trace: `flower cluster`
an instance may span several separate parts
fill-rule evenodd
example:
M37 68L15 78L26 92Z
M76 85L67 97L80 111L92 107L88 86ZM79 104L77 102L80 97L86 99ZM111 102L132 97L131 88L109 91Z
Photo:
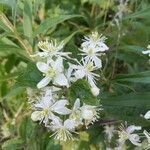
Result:
M114 143L113 137L115 137L116 142L116 147L113 149L118 150L124 150L128 149L127 146L127 142L129 142L135 146L140 149L149 150L150 148L150 133L147 131L146 130L142 131L142 127L141 126L129 125L128 127L127 122L124 123L126 124L121 124L118 128L113 125L105 125L104 128L104 132L106 136L106 141L109 143L111 143L112 140ZM142 117L148 120L150 120L150 110L143 116L142 114ZM105 149L111 149L109 147ZM117 140L116 138L117 136L118 138Z
M68 139L73 139L72 133L75 133L80 126L83 127L83 126L87 127L94 122L99 118L99 112L101 108L93 105L89 105L81 101L77 96L73 106L71 105L70 101L66 96L65 91L71 86L73 82L77 81L79 79L84 79L88 82L92 92L94 96L100 95L99 94L100 89L96 86L96 81L100 76L95 71L102 67L101 56L109 49L105 43L106 38L104 36L100 35L96 32L93 32L91 35L84 37L84 39L80 49L79 50L82 57L81 62L73 58L73 59L68 55L72 53L61 51L64 47L64 42L58 43L56 40L48 42L49 41L44 41L39 42L38 46L41 51L31 56L39 58L36 64L38 70L43 73L43 78L37 85L37 90L28 89L27 94L28 92L29 101L32 107L33 113L32 111L31 117L33 121L38 121L43 124L50 130L55 133L52 134L56 140L61 140L65 141ZM68 68L64 67L64 61L66 60ZM75 62L70 64L69 60L73 60Z

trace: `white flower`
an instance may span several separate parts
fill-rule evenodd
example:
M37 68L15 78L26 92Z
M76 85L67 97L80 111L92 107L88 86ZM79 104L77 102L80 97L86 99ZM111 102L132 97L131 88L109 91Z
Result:
M84 104L80 109L81 109L81 115L85 122L85 124L86 128L89 124L94 122L99 118L98 113L98 108L96 106L88 105Z
M82 121L82 119L80 107L80 99L77 98L75 102L69 117L72 121L73 119L75 123L75 126L79 126L79 125L83 124Z
M147 145L145 150L146 150L150 149L150 133L148 133L145 129L143 132L147 139L148 143L148 145Z
M119 18L117 19L122 20L123 17L125 13L127 13L129 11L127 7L128 3L129 0L119 0L118 11L115 16L115 18Z
M149 44L147 48L149 49L141 52L144 54L149 54L150 57L150 45Z
M91 86L91 91L94 96L98 96L100 91L100 90L97 86L93 86L92 88Z
M100 58L97 57L102 55L101 51L102 52L107 51L109 49L105 43L104 43L106 39L104 36L98 34L98 32L92 32L92 34L88 36L85 36L84 42L82 43L81 48L83 49L78 49L82 52L83 52L82 56L83 55L87 56L85 58L86 61L92 60L95 63L96 67L100 68L102 67L102 63Z
M63 61L61 57L58 57L56 60L56 61L51 60L46 63L42 62L37 62L37 67L44 75L45 76L37 85L38 88L42 88L48 85L51 80L53 83L54 84L62 86L68 86L68 82L66 77L65 76L63 72L64 70L63 65Z
M70 66L72 66L69 62L69 68L66 70L65 75L69 83L69 87L71 84L71 83L76 81L77 80L73 75L73 68Z
M98 32L92 32L92 34L88 36L83 37L85 38L84 41L81 46L82 48L86 48L90 47L93 48L97 48L97 51L95 50L97 52L103 52L108 50L109 49L104 43L106 39L107 38L103 36L98 34Z
M141 130L141 127L139 126L131 125L127 127L127 125L126 123L124 127L123 123L120 127L120 131L118 131L119 138L118 142L120 143L118 144L124 144L126 140L130 140L131 143L137 146L141 146L140 139L139 135L134 133L133 132L137 130Z
M150 119L150 109L144 116L145 119Z
M74 74L76 78L77 79L81 79L85 77L90 85L91 87L96 86L95 84L96 77L98 77L100 76L92 71L94 71L98 69L96 66L94 66L93 62L89 61L84 61L86 60L82 59L82 64L76 65L71 64L70 67L71 67L75 70Z
M61 52L61 50L62 50L64 46L64 42L63 41L59 43L55 40L51 40L51 42L48 42L47 40L43 42L44 41L42 41L38 43L38 47L42 50L42 52L38 52L34 55L30 55L33 57L38 56L45 58L47 57L52 58L55 56L56 57L69 57L67 56L71 53L67 52Z
M106 135L109 142L110 142L113 136L116 131L114 126L113 125L109 126L107 125L105 126L104 127L104 131Z
M148 133L145 129L143 132L146 137L148 141L149 144L150 142L150 133Z
M51 98L53 97L48 96L44 96L40 102L35 104L34 105L36 109L36 111L31 114L31 118L35 121L41 120L39 121L44 122L47 126L47 124L50 118L50 120L52 120L56 118L57 117L53 114L56 113L63 115L66 115L70 113L71 111L67 108L64 106L68 104L68 101L67 100L63 100L55 101Z
M72 132L75 133L75 124L73 120L69 119L65 120L63 124L63 121L59 118L57 118L52 121L50 127L49 125L49 129L50 129L55 132L54 133L52 136L54 136L54 139L62 141L71 140L73 140Z

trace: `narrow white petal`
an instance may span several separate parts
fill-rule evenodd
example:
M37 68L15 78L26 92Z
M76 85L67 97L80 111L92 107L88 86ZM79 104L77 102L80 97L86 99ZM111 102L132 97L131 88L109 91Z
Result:
M142 51L143 54L149 54L150 52L150 50L145 50L147 51Z
M143 132L147 139L150 144L150 133L148 133L145 129Z
M72 111L65 107L65 105L69 103L68 102L67 100L60 100L56 102L51 108L53 111L59 114L65 115L70 113Z
M129 133L132 133L136 130L141 130L141 127L139 126L132 125L128 126L129 127L125 130Z
M48 85L51 80L51 78L47 77L43 78L37 85L37 88L42 88Z
M94 56L93 59L94 62L96 67L101 68L102 67L102 63L101 59L100 59L96 56Z
M48 69L48 65L45 63L41 62L37 62L36 67L37 65L37 67L41 72L46 73Z
M64 125L68 130L73 131L74 131L75 126L75 122L73 120L69 119L67 119L66 121L65 119Z
M55 62L53 68L54 68L60 72L64 71L63 70L63 61L62 57L58 57Z
M74 104L73 109L74 110L78 109L80 106L80 100L81 99L77 98Z
M89 83L91 87L96 87L96 85L94 80L92 76L90 75L88 75L88 83Z
M98 44L99 48L99 51L103 52L108 50L109 49L106 44L105 44L102 42Z
M82 79L85 75L85 73L83 69L81 70L77 70L75 73L75 77L78 79Z
M150 119L150 111L148 111L144 116L145 119Z
M131 134L129 137L129 139L131 142L133 144L137 146L141 146L141 143L138 142L140 142L140 138L139 135L135 134Z
M68 86L69 84L68 85L68 80L67 79L63 73L56 75L56 77L54 79L54 83L61 86Z

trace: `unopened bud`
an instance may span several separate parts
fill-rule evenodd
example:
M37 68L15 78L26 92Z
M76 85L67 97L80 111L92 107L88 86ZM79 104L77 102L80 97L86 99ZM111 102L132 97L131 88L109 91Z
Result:
M99 88L95 86L96 87L93 87L92 86L91 91L94 96L98 96L99 95L100 89Z

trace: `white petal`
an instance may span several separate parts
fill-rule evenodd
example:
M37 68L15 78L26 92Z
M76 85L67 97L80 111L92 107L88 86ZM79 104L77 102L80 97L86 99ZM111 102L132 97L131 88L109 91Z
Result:
M56 111L57 113L62 115L66 115L71 113L71 110L65 107L62 107L58 109L58 108L55 109L55 113Z
M98 44L99 48L99 51L103 52L108 50L109 49L106 44L105 44L102 42Z
M137 146L141 146L141 143L138 142L140 142L140 138L139 135L135 134L131 134L129 137L129 139L131 142L133 144Z
M56 102L51 108L53 111L59 114L66 115L66 114L70 114L71 110L70 110L64 106L69 103L68 102L67 100L60 100Z
M56 77L54 79L54 83L61 86L68 86L68 84L69 86L68 81L64 74L60 74L56 75Z
M42 111L35 111L31 114L31 118L33 121L37 121L42 119L41 112Z
M93 60L95 64L96 67L101 68L102 67L102 63L101 58L100 60L97 56L93 56Z
M71 68L70 65L66 73L67 78L70 79L71 76L73 71L73 68Z
M150 133L148 133L145 129L143 132L147 139L150 144Z
M68 130L73 131L74 131L75 126L75 122L73 120L69 119L67 119L66 121L65 119L64 125Z
M37 65L37 67L41 72L46 73L48 69L48 64L41 62L37 62L36 67Z
M150 119L150 111L148 111L144 116L145 119Z
M53 66L53 68L54 68L60 72L64 71L63 70L63 61L62 57L58 57L55 62Z
M82 79L85 75L85 74L84 70L77 70L75 73L75 77L78 79Z
M77 98L74 104L73 109L74 110L78 109L80 106L80 100L81 99Z
M128 133L132 133L136 130L141 130L141 126L140 126L131 125L129 126L128 127L126 130Z
M62 120L58 117L53 117L53 119L51 123L50 129L54 131L62 127Z
M37 85L37 88L42 88L48 85L51 80L51 78L47 77L43 78Z
M149 54L150 52L150 50L145 50L147 51L142 51L143 54Z
M88 75L88 83L89 83L91 87L96 87L96 85L92 76L90 75Z

